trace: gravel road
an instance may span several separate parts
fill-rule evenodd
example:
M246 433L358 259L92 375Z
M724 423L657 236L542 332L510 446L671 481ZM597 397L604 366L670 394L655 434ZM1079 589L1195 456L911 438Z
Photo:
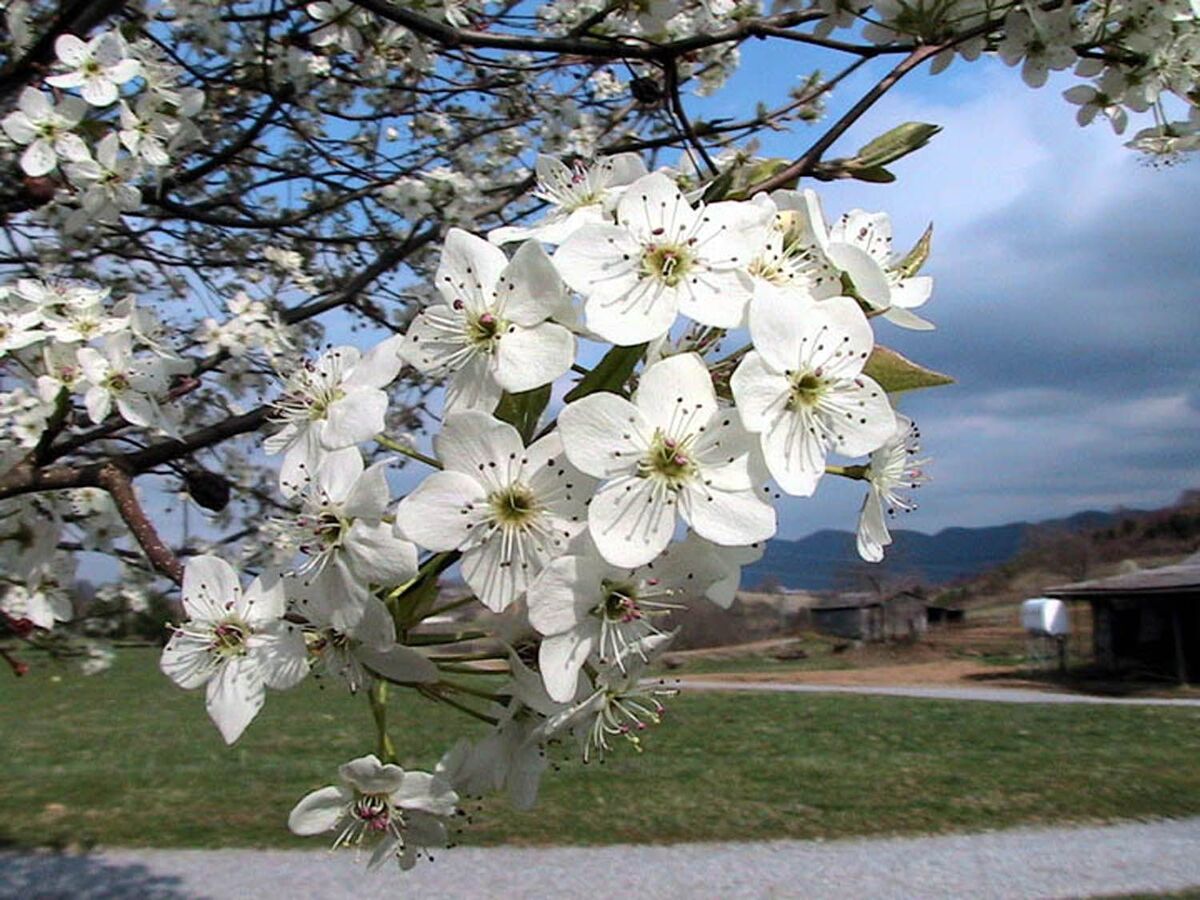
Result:
M468 898L591 898L606 894L650 898L869 898L873 900L957 898L1044 898L1173 891L1200 885L1200 818L1101 827L1033 829L938 837L831 841L793 841L586 848L457 848L401 877L391 870L369 874L354 865L353 854L318 851L112 851L77 856L0 854L0 897L87 900L257 900L368 900L387 897Z
M1200 707L1200 698L1160 698L1106 697L1080 694L1058 693L1016 688L985 688L946 686L856 685L808 684L785 682L766 682L723 680L715 679L686 679L670 682L671 686L682 690L731 691L756 691L794 693L843 693L892 696L932 699L1013 703L1088 704L1155 706Z

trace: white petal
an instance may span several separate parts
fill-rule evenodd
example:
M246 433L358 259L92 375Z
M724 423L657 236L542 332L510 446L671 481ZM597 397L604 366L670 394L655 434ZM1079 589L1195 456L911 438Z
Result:
M674 494L656 496L653 479L626 476L609 482L597 492L588 508L589 529L598 550L605 560L618 567L635 568L652 561L669 543L676 524Z
M160 660L160 670L182 688L190 690L200 687L210 679L215 671L207 640L177 632L173 635L164 648Z
M828 414L834 426L833 449L847 456L864 455L876 449L893 436L896 429L894 413L882 388L869 377L862 375L852 381L841 382L820 400L822 411Z
M923 305L932 294L933 280L930 276L914 276L901 280L891 288L891 303L893 307L901 307L909 309Z
M343 513L350 518L358 517L357 511L347 511L345 502L363 474L364 467L361 455L356 448L348 448L343 451L331 453L321 461L315 472L315 482L318 489L320 498L341 505ZM386 495L386 479L383 483ZM379 487L376 483L371 487Z
M931 322L908 309L894 304L883 313L884 318L898 326L912 330L925 331L935 330L936 326Z
M483 604L494 612L502 612L521 594L541 570L542 560L536 556L523 560L507 555L504 541L499 533L486 542L464 552L461 562L463 578Z
M471 539L474 517L468 513L473 504L484 502L486 495L482 486L476 479L458 472L445 471L432 474L411 493L401 500L396 510L396 530L402 536L428 549L439 552L457 549Z
M215 623L240 605L242 593L237 574L227 562L215 556L203 555L191 558L185 565L181 593L184 609L190 620Z
M356 521L343 541L342 553L351 572L363 584L374 584L387 587L402 584L415 576L417 571L417 553L415 545L394 535L393 528L385 523L372 523Z
M500 387L511 393L526 391L552 382L569 370L575 360L576 339L567 328L554 323L544 322L531 328L511 324L497 342L495 377Z
M866 252L858 247L843 243L831 243L826 253L833 264L850 276L859 295L874 307L881 308L890 305L890 286L887 278L879 263Z
M433 372L446 367L456 368L461 367L461 362L451 366L451 358L468 346L466 331L467 326L465 317L461 312L442 304L434 304L427 307L417 314L406 333L402 353L407 362L423 372ZM453 321L461 324L461 330L449 332L435 323Z
M401 354L405 337L401 335L396 335L379 343L361 358L353 367L346 377L346 383L361 387L381 389L386 387L394 381L404 361Z
M562 556L547 565L528 594L528 610L529 622L539 633L549 636L571 631L579 624L600 599L599 594L602 578L608 567L592 556Z
M232 744L237 740L262 707L265 697L265 687L256 662L250 656L234 656L227 659L208 683L206 706L211 719L217 726L227 744Z
M642 375L633 402L651 428L661 428L666 434L679 438L696 431L696 426L706 424L717 411L716 396L708 370L698 354L687 353L669 357L647 368Z
M699 270L688 275L680 284L678 294L678 311L696 321L713 327L736 328L744 324L747 306L754 292L754 282L745 272L731 270Z
M371 466L354 481L349 491L343 494L342 513L349 518L375 520L382 518L390 502L391 496L386 474L390 464L386 461Z
M373 437L384 429L388 398L382 390L367 388L358 390L348 390L343 398L330 405L325 426L320 433L321 444L327 450L335 450L352 447Z
M583 635L577 629L568 632L544 638L539 647L539 669L548 694L553 699L561 703L570 703L577 693L579 677L584 663L592 651L595 641L594 635Z
M449 816L454 814L458 796L444 779L426 772L409 771L405 773L402 783L397 791L393 792L393 801L403 809L423 811L438 816Z
M588 296L585 305L587 327L608 341L621 346L631 346L653 340L667 333L675 322L678 312L680 288L669 288L652 277L631 283L623 293L612 296L595 292Z
M630 473L636 468L637 460L648 447L653 431L637 408L629 401L615 394L600 392L591 394L564 407L559 416L558 427L568 459L583 472L601 478L608 478L621 473Z
M637 180L623 192L617 206L617 218L620 225L629 229L639 242L648 242L657 237L666 242L690 232L698 214L682 195L673 179L661 172L654 172Z
M444 409L446 414L472 410L489 413L494 411L504 391L495 379L490 358L482 354L476 354L470 358L469 362L455 373L447 386Z
M752 489L743 491L726 491L709 488L705 490L693 489L687 490L680 504L680 512L685 521L701 536L723 546L738 546L765 540L775 534L777 527L775 509L762 499L762 493Z
M812 430L805 425L806 419L799 414L785 411L768 424L761 436L761 446L769 472L785 493L795 496L811 496L824 472L827 448L819 430Z
M55 40L55 51L58 59L68 66L74 68L81 67L89 58L88 45L78 37L72 34L63 34Z
M874 335L868 320L857 302L851 298L838 296L821 301L815 305L815 312L806 319L802 345L802 359L805 367L812 371L819 371L825 376L852 378L860 373L874 347Z
M505 319L523 326L530 327L549 318L560 305L565 288L562 280L550 259L537 241L527 241L519 247L512 260L502 274L497 285L497 299Z
M880 498L875 490L869 490L863 502L857 527L856 541L858 552L863 559L870 562L880 562L884 557L884 547L892 542L886 523Z
M739 415L746 430L756 433L765 430L785 406L790 395L790 385L789 380L768 366L762 356L757 351L750 351L741 361L732 376L730 382Z
M382 764L376 756L369 754L346 763L339 767L339 777L364 793L372 793L391 794L400 789L405 776L404 769L394 764Z
M459 472L488 483L494 478L493 473L522 456L525 448L520 436L514 427L485 413L477 411L464 411L447 415L442 429L433 439L435 453L447 471Z
M303 797L290 813L288 819L288 827L294 833L301 836L312 836L332 830L347 811L354 798L353 793L344 787L329 786L313 792Z
M502 251L485 240L458 228L452 228L447 234L443 248L441 260L436 276L436 285L447 302L453 304L455 300L462 300L469 309L480 310L484 307L490 307L494 289L508 263L508 259Z
M806 324L814 318L818 306L816 302L794 292L762 286L750 304L749 321L750 332L755 349L772 369L779 373L797 369L800 365L802 350L802 338L806 336Z
M42 176L53 170L57 164L57 155L54 149L46 139L38 139L29 145L23 153L20 160L20 165L25 174L34 177Z
M253 638L251 653L256 659L265 685L273 689L286 690L298 685L309 672L305 641L299 628L292 623L280 621L268 627L257 630Z
M566 239L553 256L554 265L565 282L573 289L586 296L596 295L610 298L626 294L638 281L637 269L642 255L642 247L626 229L606 223L593 223L585 225Z

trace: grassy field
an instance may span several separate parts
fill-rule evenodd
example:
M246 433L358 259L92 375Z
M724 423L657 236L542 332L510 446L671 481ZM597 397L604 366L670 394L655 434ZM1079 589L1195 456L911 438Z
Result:
M508 811L498 799L473 812L462 843L588 843L825 837L995 828L1018 824L1200 814L1200 709L994 705L860 697L704 694L672 700L668 720L652 733L642 756L622 748L603 765L569 762L545 778L542 804L530 814ZM24 679L0 678L0 757L6 761L0 799L0 845L320 846L291 837L283 825L291 805L307 791L331 782L335 766L373 746L366 703L308 682L292 693L270 693L265 709L236 746L227 749L204 712L202 694L180 692L156 671L156 652L124 649L112 671L89 679L43 663ZM402 694L393 705L394 735L404 765L429 768L448 741L438 735L471 729L467 720L447 709Z

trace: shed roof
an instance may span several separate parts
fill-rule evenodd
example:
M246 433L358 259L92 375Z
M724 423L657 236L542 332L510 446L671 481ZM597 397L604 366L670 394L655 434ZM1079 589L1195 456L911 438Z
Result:
M1064 599L1084 598L1098 595L1121 594L1135 594L1156 595L1200 593L1200 551L1177 564L1125 573L1103 578L1050 587L1043 592L1046 596Z

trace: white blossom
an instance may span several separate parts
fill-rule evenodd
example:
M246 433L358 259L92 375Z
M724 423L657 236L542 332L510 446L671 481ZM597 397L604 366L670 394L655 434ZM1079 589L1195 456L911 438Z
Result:
M296 835L309 836L336 831L333 848L349 846L359 849L364 845L374 845L368 866L374 868L393 857L402 869L411 869L423 848L444 846L448 840L444 820L455 813L458 796L441 777L423 772L407 772L398 765L384 764L373 754L350 761L339 768L340 785L323 788L306 795L289 814L288 826Z
M445 302L428 306L418 314L404 338L403 353L409 364L430 375L449 374L445 410L476 409L491 413L503 392L519 393L550 383L570 369L575 357L575 338L567 328L549 320L569 306L562 283L542 248L535 242L524 243L510 262L499 248L458 228L449 230L435 282Z
M694 209L667 175L655 172L633 183L623 192L617 206L617 224L587 223L571 234L554 254L554 262L567 284L584 295L587 327L603 338L619 345L632 345L656 339L670 329L680 311L701 324L731 328L741 324L754 285L746 269L760 253L770 224L769 215L753 204L724 202Z
M467 411L449 415L434 441L434 449L445 470L432 474L397 505L396 522L397 533L436 552L462 550L462 575L482 603L496 611L503 610L521 594L549 560L564 552L570 539L584 528L585 511L594 483L565 458L560 435L556 431L525 447L515 428L479 411Z
M787 494L805 496L812 494L823 472L829 450L853 456L868 453L881 445L894 432L895 419L883 389L861 371L873 347L873 333L857 302L845 296L822 301L802 301L794 296L777 292L756 297L751 313L750 330L755 349L747 353L732 376L731 385L741 421L749 431L758 434L769 472Z
M188 620L176 627L161 656L160 669L183 689L194 689L207 685L207 711L229 745L236 741L264 704L266 688L287 689L296 685L308 673L304 641L299 627L283 620L286 601L282 584L277 578L269 584L256 577L244 591L232 566L217 557L200 555L189 560L184 571L181 595Z
M721 545L744 545L768 538L776 532L775 510L758 495L751 457L755 441L742 427L734 410L719 407L708 371L698 354L681 354L646 368L632 402L611 393L594 393L564 407L558 422L568 457L581 471L605 480L588 507L589 531L602 557L616 566L634 568L650 562L666 548L675 530L678 516L700 535Z

